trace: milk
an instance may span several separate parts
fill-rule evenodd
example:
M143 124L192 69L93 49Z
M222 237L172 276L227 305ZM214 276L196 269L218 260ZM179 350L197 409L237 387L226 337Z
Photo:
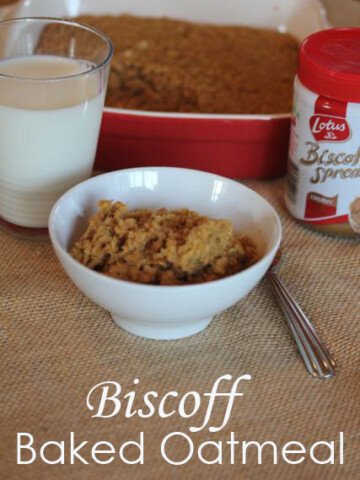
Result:
M52 56L43 56L39 55L0 61L0 74L22 77L20 79L0 77L0 217L16 225L38 228L46 227L50 210L54 203L68 188L90 176L95 155L103 106L103 94L102 81L97 72L80 76L73 76L88 70L90 65L86 62ZM58 77L65 77L59 81Z

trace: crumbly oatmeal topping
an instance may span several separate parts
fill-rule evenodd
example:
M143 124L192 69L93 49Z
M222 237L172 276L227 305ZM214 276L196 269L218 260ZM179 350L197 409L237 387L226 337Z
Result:
M153 111L202 113L257 114L286 113L291 111L293 82L296 69L299 45L297 40L290 35L271 30L241 26L223 26L203 24L165 18L153 18L123 15L119 16L80 16L79 21L96 27L107 34L114 44L115 52L111 67L106 104L112 107Z
M219 279L241 271L255 262L258 258L255 243L248 237L235 232L232 223L228 220L208 218L190 210L184 209L170 211L163 208L156 211L145 209L128 211L125 203L102 200L98 204L99 210L90 220L87 230L71 249L71 255L82 264L90 268L116 278L146 284L169 285L194 284Z

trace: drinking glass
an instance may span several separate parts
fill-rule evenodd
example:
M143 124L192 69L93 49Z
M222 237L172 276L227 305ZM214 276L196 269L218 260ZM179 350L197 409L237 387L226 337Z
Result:
M109 39L94 28L71 21L47 18L21 18L0 22L0 228L17 235L33 238L42 238L47 232L48 215L55 201L69 188L91 176L96 151L113 48Z

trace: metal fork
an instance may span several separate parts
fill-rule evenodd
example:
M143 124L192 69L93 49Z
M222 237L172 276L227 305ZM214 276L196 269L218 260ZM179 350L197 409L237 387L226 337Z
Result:
M280 306L283 312L303 360L309 373L315 378L328 379L334 376L336 364L328 349L320 339L313 326L300 307L278 276L273 267L278 263L280 256L280 251L268 272L267 276Z

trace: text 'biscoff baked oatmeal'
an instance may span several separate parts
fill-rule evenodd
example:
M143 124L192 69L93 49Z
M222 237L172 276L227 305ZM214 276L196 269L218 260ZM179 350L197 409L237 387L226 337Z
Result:
M297 40L288 34L269 29L240 26L223 26L203 24L166 18L153 18L122 15L118 16L81 16L76 20L95 27L107 34L113 42L115 49L109 80L106 105L111 107L152 111L230 114L271 114L292 112L292 87L296 69L299 45Z
M119 279L147 284L164 285L179 285L206 282L222 278L238 272L253 264L258 258L256 247L253 241L248 237L235 232L232 224L229 220L211 219L190 210L182 209L172 211L164 209L156 210L141 209L129 211L124 203L101 200L98 205L100 210L90 219L87 230L71 249L71 255L82 264L97 271Z

